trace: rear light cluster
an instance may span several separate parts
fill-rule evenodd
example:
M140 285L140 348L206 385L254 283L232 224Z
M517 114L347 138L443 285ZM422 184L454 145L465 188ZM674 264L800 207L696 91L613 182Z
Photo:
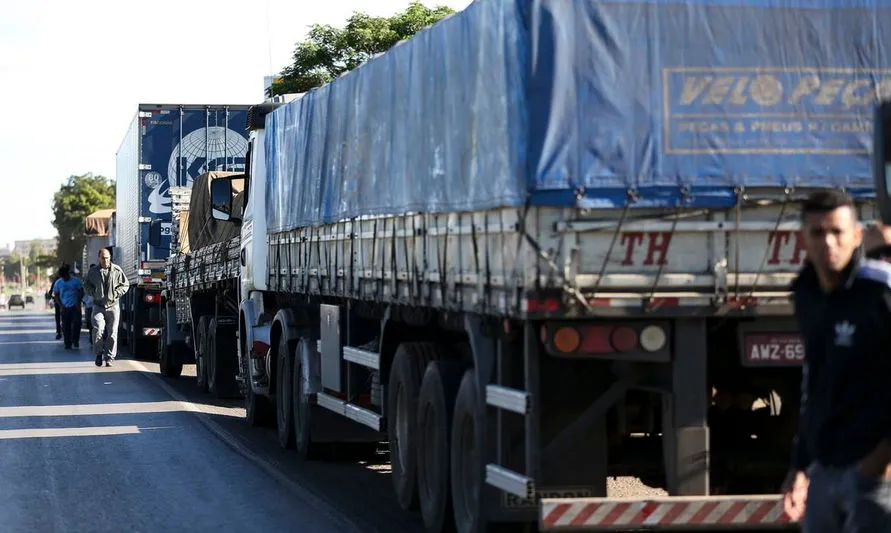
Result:
M144 301L147 303L160 303L161 301L161 294L159 293L146 293L144 296Z
M668 335L663 327L656 325L642 325L638 326L622 325L562 325L550 324L542 327L542 342L549 345L557 352L567 354L578 352L596 354L621 353L640 350L648 352L656 352L665 348L668 339Z

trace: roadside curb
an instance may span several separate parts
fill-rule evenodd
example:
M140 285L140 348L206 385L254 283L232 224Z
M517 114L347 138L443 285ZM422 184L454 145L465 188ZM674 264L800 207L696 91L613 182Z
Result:
M255 453L245 446L233 435L210 418L209 414L193 402L171 387L141 362L129 358L127 362L137 369L149 381L163 390L176 401L182 403L187 410L193 413L202 425L215 436L234 451L261 469L293 493L305 503L339 526L338 531L345 533L362 533L363 529L356 523L346 517L334 507L312 492L282 473L271 463Z

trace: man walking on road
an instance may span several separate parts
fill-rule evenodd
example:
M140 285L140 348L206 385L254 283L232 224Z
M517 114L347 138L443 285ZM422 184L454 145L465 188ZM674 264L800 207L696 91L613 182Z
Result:
M802 230L808 261L793 285L796 317L805 345L805 358L802 370L802 398L798 432L793 452L792 468L784 488L784 508L791 519L803 521L803 533L874 533L891 532L891 389L891 352L891 263L869 259L860 259L857 252L864 236L851 199L839 191L822 191L812 194L802 207Z
M59 270L59 277L54 284L54 298L61 315L61 324L64 346L66 350L79 348L79 340L81 331L81 303L84 289L80 279L71 275L70 267L64 264Z
M93 300L92 321L92 328L93 348L96 355L95 364L101 366L104 359L106 367L111 366L115 358L117 347L117 334L120 315L119 300L128 290L128 282L121 268L117 265L112 263L110 253L106 248L99 252L98 259L98 264L90 269L87 275L85 285L86 292Z

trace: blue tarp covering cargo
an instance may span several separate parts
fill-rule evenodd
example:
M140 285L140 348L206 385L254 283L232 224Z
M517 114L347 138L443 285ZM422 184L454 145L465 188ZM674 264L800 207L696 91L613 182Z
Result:
M871 125L875 94L891 95L891 2L884 0L686 1L480 0L339 79L268 115L266 150L270 169L269 230L280 231L363 215L474 210L524 205L623 207L634 190L635 205L721 207L735 204L738 188L844 186L858 195L872 195Z

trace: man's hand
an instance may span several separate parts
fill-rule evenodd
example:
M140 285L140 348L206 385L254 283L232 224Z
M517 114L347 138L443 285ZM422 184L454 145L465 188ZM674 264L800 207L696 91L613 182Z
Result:
M789 476L783 488L784 500L784 510L791 520L798 521L803 518L806 510L806 502L809 483L809 479L806 473L802 471L793 471Z

